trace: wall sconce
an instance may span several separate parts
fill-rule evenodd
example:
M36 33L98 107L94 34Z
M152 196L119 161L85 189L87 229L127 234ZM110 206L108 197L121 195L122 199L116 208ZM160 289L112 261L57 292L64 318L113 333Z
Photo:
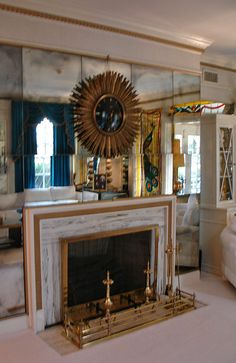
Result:
M179 167L183 167L185 165L184 160L184 154L180 153L180 140L178 139L174 139L173 142L173 191L175 194L179 192L182 188L182 183L178 178L178 169Z

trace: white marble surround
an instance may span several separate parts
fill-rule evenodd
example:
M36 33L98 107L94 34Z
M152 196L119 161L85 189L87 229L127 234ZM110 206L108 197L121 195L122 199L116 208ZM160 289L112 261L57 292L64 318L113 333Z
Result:
M28 297L30 324L36 332L43 330L46 326L54 324L61 320L61 259L60 238L79 236L86 236L86 234L139 227L155 226L159 226L158 261L158 290L160 293L164 292L166 284L166 256L165 252L169 236L174 247L175 241L175 200L175 196L173 196L120 200L109 202L85 203L71 206L67 205L63 206L26 208L24 212L26 253L27 253L28 285L29 292ZM35 262L38 258L37 251L40 251L41 262L38 270ZM39 307L39 294L41 290L41 306ZM172 223L170 229L168 234L168 223ZM171 214L167 211L171 207ZM36 246L38 242L41 246Z

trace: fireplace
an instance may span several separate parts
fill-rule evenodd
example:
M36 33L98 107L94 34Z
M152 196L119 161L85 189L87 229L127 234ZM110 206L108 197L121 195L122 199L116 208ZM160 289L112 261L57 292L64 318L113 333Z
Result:
M156 298L158 242L158 226L148 226L150 227L131 228L93 234L69 238L64 238L61 240L62 282L62 321L66 310L77 308L78 319L90 319L105 315L105 310L104 303L106 295L106 287L103 282L106 277L108 270L110 276L114 282L111 288L111 293L112 305L111 312L129 308L145 302L146 276L145 271L149 263L152 270L150 282L152 286L152 292L153 298Z
M66 280L61 268L63 262L61 252L62 239L67 240L64 245L73 246L73 237L85 247L88 241L93 241L97 238L104 238L103 247L109 242L105 240L119 234L122 238L122 234L127 235L131 233L145 233L145 241L149 241L152 247L150 252L143 252L150 257L150 267L153 271L150 277L153 290L159 301L159 296L165 295L166 290L174 291L175 241L175 196L162 196L158 197L131 199L118 199L114 201L102 201L98 203L80 203L72 205L64 205L32 206L24 209L24 240L26 256L27 280L27 294L26 299L30 325L36 333L61 322L63 318L63 312L68 306L67 292L61 282ZM123 302L129 300L129 305L134 295L127 296L132 290L139 291L139 281L137 286L128 285L122 293ZM115 289L118 285L119 277L114 275L112 270L109 277L114 280L114 284L110 287L112 302L117 296ZM89 301L104 300L106 293L106 287L101 282L99 295L89 296ZM79 296L76 306L86 305L87 298ZM143 262L140 262L139 273L143 274ZM104 307L100 304L96 309L104 311ZM100 276L98 280L106 280L106 276ZM154 241L156 241L157 247L154 252ZM61 299L62 291L65 301ZM90 304L91 310L94 304ZM136 308L131 306L131 310ZM115 314L123 313L119 311Z

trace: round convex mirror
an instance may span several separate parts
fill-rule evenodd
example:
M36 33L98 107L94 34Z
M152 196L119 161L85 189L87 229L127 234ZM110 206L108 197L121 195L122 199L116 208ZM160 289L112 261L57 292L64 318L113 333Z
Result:
M103 95L98 101L95 106L94 111L94 116L95 122L98 128L104 132L109 133L114 133L120 129L122 125L124 118L124 111L121 103L116 97L109 95Z

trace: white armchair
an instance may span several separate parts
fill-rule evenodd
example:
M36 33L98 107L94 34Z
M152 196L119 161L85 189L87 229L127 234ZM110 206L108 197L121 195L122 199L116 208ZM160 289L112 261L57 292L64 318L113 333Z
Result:
M221 261L223 275L226 278L231 282L234 287L236 287L236 216L235 216L230 220L229 225L227 225L222 231L220 236L222 252L222 263Z

